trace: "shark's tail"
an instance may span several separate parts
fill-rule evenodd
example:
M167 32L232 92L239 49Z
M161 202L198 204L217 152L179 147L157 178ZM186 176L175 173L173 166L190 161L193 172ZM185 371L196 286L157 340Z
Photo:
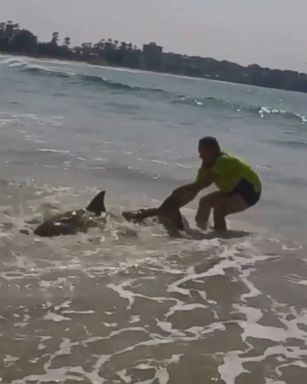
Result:
M160 208L140 209L136 211L130 211L122 213L123 217L128 221L138 222L142 222L144 219L152 217L157 217L159 220L165 227L172 228L179 230L183 230L184 228L182 217L179 209L175 207L171 208L173 209L168 209L168 211L164 211Z

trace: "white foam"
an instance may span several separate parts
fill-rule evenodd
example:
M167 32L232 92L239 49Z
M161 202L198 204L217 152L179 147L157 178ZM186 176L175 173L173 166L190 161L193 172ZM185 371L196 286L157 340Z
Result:
M237 305L236 308L246 315L248 321L235 321L243 329L242 338L245 343L247 343L247 338L252 337L260 339L268 339L279 343L278 345L267 348L263 355L244 357L243 351L233 351L224 356L224 364L219 367L219 371L223 380L227 383L235 383L235 379L243 372L243 364L253 362L260 362L271 356L279 357L278 361L287 361L287 363L283 364L276 368L277 373L282 376L281 368L289 366L298 366L303 368L307 368L307 350L297 346L286 346L285 343L289 340L295 339L300 343L304 342L307 347L307 336L305 332L299 328L299 324L307 324L307 312L303 312L300 316L294 308L290 308L293 315L289 321L287 312L279 316L279 321L284 324L284 328L264 326L256 323L260 317L261 311L250 307L241 307ZM274 380L274 383L285 383L282 381ZM270 379L265 382L270 384ZM274 306L276 309L277 305L275 302Z
M142 318L138 315L134 315L130 317L129 322L129 323L133 324L138 323L141 319Z
M154 159L152 160L150 160L150 162L163 165L168 165L168 162L166 161Z
M239 249L242 254L241 246L245 245L247 250L252 251L251 247L249 243L242 243L240 246L238 245L229 246L228 244L221 249L219 258L221 261L215 264L206 271L201 273L196 273L193 266L187 269L186 276L168 285L168 292L176 292L185 295L190 295L190 289L181 288L180 285L188 282L215 276L224 276L226 270L233 268L240 270L241 266L245 266L248 264L252 264L272 258L266 255L260 256L254 256L252 253L250 258L246 255L235 255ZM247 275L248 277L251 271L247 271L244 277L244 281L250 289L250 293L245 294L243 298L254 297L260 294L260 291L254 287L252 283L247 280ZM208 242L206 240L203 246L207 246Z
M106 326L108 328L114 328L118 326L118 323L111 323L103 322L102 324Z
M9 355L5 354L7 355L4 355L3 361L6 363L9 363L18 361L19 359L20 358Z
M127 374L127 370L123 369L125 370L118 371L116 372L117 374L121 379L124 383L128 384L132 383L132 376Z
M48 320L56 322L68 321L72 319L63 316L59 314L54 313L50 311L45 315L43 316L44 320Z
M72 344L70 339L66 338L64 338L61 343L59 347L59 352L58 350L57 355L67 355L71 354L72 350Z
M290 275L286 277L286 280L294 284L298 285L307 286L307 280L304 279L299 276L295 275Z
M126 287L131 284L134 280L128 280L121 284L119 284L117 285L112 283L107 286L109 288L118 293L120 297L124 298L124 299L128 300L128 303L127 310L131 309L134 303L135 299L134 300L134 295L131 291L123 289Z
M176 167L177 166L181 168L188 169L192 169L195 167L187 165L179 163L176 163Z
M184 337L185 335L185 333L179 331L174 329L172 324L171 322L163 321L159 321L157 318L156 321L159 328L165 332L170 335L170 334L174 337Z
M166 384L169 382L170 376L168 372L167 368L163 367L159 367L156 372L156 374L154 380L158 380L159 384ZM151 380L146 382L148 382L148 384L150 384L154 381ZM145 382L142 383L145 384Z
M37 150L40 152L54 153L58 153L69 154L72 152L70 150L66 150L54 149L42 148Z
M42 383L46 382L61 383L67 380L74 382L79 381L76 375L80 375L80 377L88 379L90 383L97 384L102 384L107 381L99 375L98 371L100 370L96 369L92 372L85 371L82 367L69 367L69 370L67 370L67 367L54 369L48 368L44 368L46 372L45 374L35 375L29 375L20 380L19 379L11 381L11 384L23 384L26 382L32 382ZM101 362L104 357L100 357Z
M64 314L86 314L84 315L91 314L95 314L96 312L92 310L83 311L71 310L67 310L62 312Z
M247 370L243 368L243 362L241 358L238 356L242 354L242 351L229 351L224 358L224 360L223 364L218 367L218 371L223 381L228 384L236 384L236 378L241 374L245 372L249 372Z
M169 310L165 315L166 318L168 318L172 316L175 312L180 311L180 312L187 311L191 311L195 309L206 309L209 307L206 305L198 303L188 304L184 304L183 302L179 302L170 308Z

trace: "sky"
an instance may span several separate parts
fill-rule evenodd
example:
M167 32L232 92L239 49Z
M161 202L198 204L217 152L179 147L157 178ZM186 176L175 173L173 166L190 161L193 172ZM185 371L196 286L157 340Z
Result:
M255 63L273 68L292 69L307 72L307 0L0 0L0 21L13 20L17 22L23 27L30 30L38 36L40 40L50 40L51 32L58 31L62 37L70 36L74 44L91 41L95 42L103 38L107 38L134 43L141 47L143 43L154 41L163 46L165 51L182 53L232 61L245 65Z

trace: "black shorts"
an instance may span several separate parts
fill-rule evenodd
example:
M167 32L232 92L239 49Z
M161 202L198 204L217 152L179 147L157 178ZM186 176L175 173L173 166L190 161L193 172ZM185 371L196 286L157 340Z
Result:
M261 195L261 191L257 192L254 189L253 185L245 179L242 179L233 190L230 194L239 194L245 201L248 205L248 206L252 206L256 204L259 200Z

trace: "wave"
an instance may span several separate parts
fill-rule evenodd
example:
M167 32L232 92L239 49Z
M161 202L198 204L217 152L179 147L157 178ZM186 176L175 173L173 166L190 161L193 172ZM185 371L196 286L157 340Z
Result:
M99 85L116 90L132 91L145 92L152 92L156 93L167 94L168 92L161 89L149 88L143 87L133 86L126 84L112 81L108 79L101 76L96 75L84 74L76 74L75 77L80 80L86 83L94 83L96 86Z
M102 86L116 90L133 91L141 91L146 92L148 91L156 93L162 93L167 94L168 92L161 89L150 88L135 86L133 86L126 84L112 81L102 76L92 74L84 73L80 74L75 72L59 69L56 69L51 67L40 65L30 63L25 60L13 58L8 57L0 61L1 64L7 64L11 68L18 68L24 72L35 74L39 74L47 76L63 78L70 78L74 80L74 82L79 82L83 84L93 84L96 86Z
M8 65L16 63L17 64L26 63L26 61L20 58L18 58L10 56L5 55L1 55L0 60L0 64L8 64Z
M56 68L29 63L26 59L22 59L11 57L5 57L0 60L0 64L5 64L12 68L17 68L25 72L37 75L37 74L54 77L71 79L73 84L90 85L97 87L102 87L110 89L114 91L123 91L129 93L133 92L139 94L143 97L145 93L147 97L158 94L160 99L164 99L173 104L182 104L187 106L212 110L219 109L231 111L235 113L248 113L263 119L276 117L294 120L298 121L303 124L307 123L307 117L299 113L296 113L266 106L254 106L232 102L214 97L208 97L202 98L176 94L176 93L158 88L154 88L135 86L110 80L102 76L85 73L78 73Z
M302 123L306 123L307 121L307 117L301 114L297 113L290 112L283 110L265 107L259 107L257 110L257 111L261 118L263 118L268 115L280 115L286 118L295 119L301 121Z
M69 154L72 152L69 150L62 150L58 149L44 148L40 148L42 149L38 149L38 152L52 153L61 154Z
M269 141L272 145L273 144L280 146L280 145L288 147L295 149L301 149L306 150L307 144L307 142L302 141L288 140L271 140Z
M47 75L51 75L52 77L69 78L76 75L72 72L67 72L59 70L50 69L40 66L36 65L32 65L26 64L27 65L23 65L23 70L27 72L33 73L37 73L42 74L40 73Z
M269 117L274 117L276 116L289 119L301 121L299 122L303 123L307 123L307 117L301 114L291 112L276 108L272 108L265 106L253 106L236 103L232 103L225 100L213 97L200 98L196 98L187 96L179 96L178 99L174 100L173 103L183 104L200 108L215 109L219 108L222 109L229 109L235 112L242 113L242 112L251 113L263 119Z

